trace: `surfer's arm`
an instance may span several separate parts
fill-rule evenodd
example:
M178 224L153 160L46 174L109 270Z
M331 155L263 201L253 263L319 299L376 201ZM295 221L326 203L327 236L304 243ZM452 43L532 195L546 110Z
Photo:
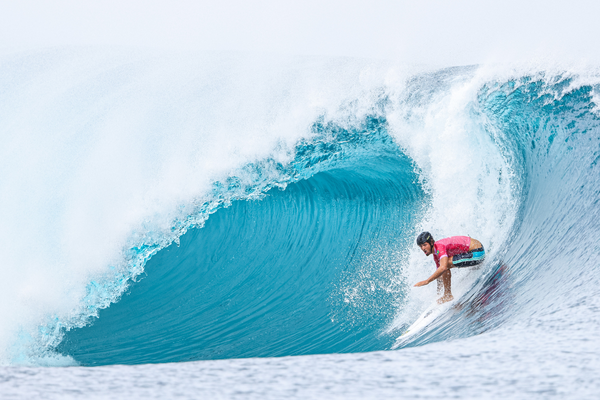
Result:
M436 269L432 276L430 276L427 280L421 281L414 285L415 287L424 286L430 283L438 278L448 270L449 270L450 263L449 262L448 257L443 257L440 261L440 267Z

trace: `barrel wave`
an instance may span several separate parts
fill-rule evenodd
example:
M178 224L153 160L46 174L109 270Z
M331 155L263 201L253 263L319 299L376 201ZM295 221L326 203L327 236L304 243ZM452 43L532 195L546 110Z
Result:
M4 131L1 168L5 302L0 315L3 364L68 365L134 364L249 357L264 357L400 349L493 335L505 338L570 338L575 349L598 331L598 268L593 261L598 251L600 124L597 105L598 79L591 71L466 67L412 72L389 63L331 59L285 59L269 57L164 55L59 49L51 52L5 56L1 62L0 117ZM407 342L397 338L436 297L435 287L411 288L433 272L433 263L413 244L416 233L428 229L434 236L469 235L483 242L489 255L480 269L453 270L453 289L458 305Z
M346 143L318 151L314 144L305 144L303 149L298 149L299 161L315 164L310 168L318 172L320 164L336 155L337 160L329 162L327 169L282 189L272 188L259 200L237 201L213 214L201 229L193 229L180 238L180 242L160 251L146 264L144 277L133 285L118 303L102 311L93 325L69 333L58 350L86 365L117 363L163 362L222 358L362 351L389 347L391 338L379 334L395 312L388 304L400 301L405 294L394 278L401 255L409 244L406 238L398 242L397 232L411 230L418 216L424 193L419 187L412 163L376 130L360 143L360 154L356 155L356 139L365 133L345 134ZM372 121L372 129L382 129L381 121ZM352 308L344 307L354 295Z

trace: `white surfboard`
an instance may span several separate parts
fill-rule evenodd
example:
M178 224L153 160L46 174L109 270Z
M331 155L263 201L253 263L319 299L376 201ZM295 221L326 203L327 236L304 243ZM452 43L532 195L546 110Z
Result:
M437 318L448 310L455 304L456 300L449 301L439 305L436 300L433 304L424 311L419 317L401 336L397 338L395 343L392 347L393 350L415 336L420 331L434 322Z

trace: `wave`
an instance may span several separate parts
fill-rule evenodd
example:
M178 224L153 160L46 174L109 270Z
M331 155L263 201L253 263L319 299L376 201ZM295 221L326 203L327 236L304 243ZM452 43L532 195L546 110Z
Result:
M3 363L102 365L391 349L397 337L435 297L434 288L412 289L411 284L431 274L433 264L413 244L415 234L426 228L438 237L464 233L480 239L489 251L489 260L482 270L455 271L452 288L462 305L403 346L415 346L520 324L538 314L547 315L563 311L570 291L589 285L582 272L591 267L591 254L578 249L596 249L599 142L594 75L534 70L503 72L475 66L414 73L390 64L344 59L295 59L212 55L192 56L58 49L53 51L4 56L0 65L0 118L4 130L1 167L4 271L3 297L1 342Z

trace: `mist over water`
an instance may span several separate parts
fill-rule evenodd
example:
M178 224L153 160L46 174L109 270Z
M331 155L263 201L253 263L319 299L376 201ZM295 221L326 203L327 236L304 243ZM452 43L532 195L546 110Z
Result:
M596 272L600 144L598 109L598 79L593 70L571 70L537 66L515 68L478 66L428 70L407 69L392 63L350 59L167 53L65 48L0 57L0 248L3 276L0 285L0 361L9 366L143 364L198 360L364 352L400 348L400 353L433 343L452 352L458 339L482 348L497 346L495 336L523 346L534 335L559 352L558 336L576 351L598 333L598 281ZM453 291L460 304L407 343L395 340L436 297L435 286L411 288L433 272L433 263L413 244L416 233L428 229L436 238L467 234L481 241L489 255L480 269L453 270Z

